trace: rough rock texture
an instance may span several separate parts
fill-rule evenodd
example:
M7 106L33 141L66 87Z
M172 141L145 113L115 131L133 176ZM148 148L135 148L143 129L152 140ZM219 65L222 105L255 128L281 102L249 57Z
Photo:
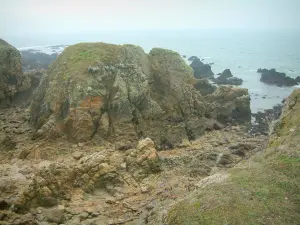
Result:
M223 123L229 122L236 123L247 121L251 121L250 97L247 89L239 88L232 86L220 86L217 90L210 95L206 96L206 101L210 104L207 104L206 109L206 114L209 118L213 118Z
M21 92L26 90L30 88L31 82L29 77L24 75L22 71L21 60L21 56L18 50L4 41L5 40L0 39L0 106L4 106L12 104L12 98L17 92Z
M270 85L275 85L280 87L285 86L291 86L298 85L298 83L295 79L288 76L284 73L277 72L275 69L269 69L271 70L263 69L258 69L257 72L261 74L261 78L260 81Z
M107 140L118 144L118 149L128 149L127 141L136 142L141 137L150 137L158 147L163 148L167 146L171 147L179 144L185 139L191 140L201 135L208 129L212 129L218 118L229 117L235 117L237 112L240 117L240 122L249 122L248 114L250 111L247 90L228 88L224 97L223 88L215 92L208 98L215 102L208 101L191 85L195 83L192 70L183 60L178 53L163 49L152 49L148 55L139 47L131 45L113 45L101 43L82 43L67 48L50 67L47 74L41 82L40 87L36 90L31 107L31 121L37 129L37 137L49 134L53 137L67 134L70 139L80 142L91 140ZM223 107L225 112L216 112ZM247 113L242 116L238 113ZM212 107L213 103L216 108Z
M172 225L191 224L276 224L297 224L300 220L299 207L300 173L300 148L299 144L300 136L300 89L297 89L290 95L285 103L281 116L278 122L274 125L272 134L269 138L269 143L267 148L262 152L253 156L246 161L240 163L225 172L217 173L202 180L199 184L199 189L171 208L163 221L163 223Z
M234 78L230 70L231 69L225 69L221 74L217 74L220 76L212 80L216 81L215 82L215 83L219 84L236 85L241 85L243 82L243 80L239 78L235 77Z
M23 71L29 71L35 69L48 69L48 67L58 56L58 54L56 53L51 54L51 55L39 52L37 52L33 50L23 50L22 52L21 50L22 61L22 65Z
M256 113L253 113L252 116L255 120L253 124L252 125L250 132L254 134L258 134L257 133L268 135L270 131L270 125L271 127L273 122L274 124L279 118L280 117L283 106L283 104L278 104L271 109L267 109L263 111L260 111Z
M212 94L217 88L216 86L210 83L208 79L196 79L194 86L199 92L200 90L201 95L206 96L204 95Z
M196 79L209 78L213 77L214 73L212 72L211 67L209 64L204 64L198 57L194 56L192 57L190 57L189 60L193 62L190 65L192 68L194 72L194 76Z
M128 157L126 159L127 170L131 173L132 173L134 178L138 180L145 178L148 174L160 172L161 171L160 164L161 164L156 151L154 143L150 138L146 138L146 139L140 141L135 151L132 151Z

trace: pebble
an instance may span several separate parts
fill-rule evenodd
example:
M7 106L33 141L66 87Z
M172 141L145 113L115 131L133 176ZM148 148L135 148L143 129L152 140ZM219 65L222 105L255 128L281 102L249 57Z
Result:
M73 158L76 160L78 160L82 157L83 153L81 152L77 152L73 153Z
M84 143L78 143L79 148L80 147L83 147L84 145Z

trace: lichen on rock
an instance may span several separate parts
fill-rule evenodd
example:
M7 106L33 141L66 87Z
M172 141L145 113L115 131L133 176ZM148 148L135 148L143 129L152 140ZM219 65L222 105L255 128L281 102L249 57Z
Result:
M218 119L217 117L207 117L205 112L209 104L193 86L194 82L193 71L184 61L179 54L170 50L153 48L148 55L140 47L132 45L114 45L102 43L81 43L67 48L49 68L47 74L37 91L31 106L31 120L37 129L38 133L49 134L53 133L66 134L70 139L81 142L93 139L102 140L118 143L125 143L129 141L137 142L140 138L150 137L158 148L169 148L180 144L183 139L193 139L203 134L208 126ZM228 100L234 102L226 115L230 115L237 107L243 103L243 99L232 89L232 98ZM54 132L45 132L45 125L50 120L54 121L51 126L46 126L50 129L53 128ZM235 100L239 96L241 103Z

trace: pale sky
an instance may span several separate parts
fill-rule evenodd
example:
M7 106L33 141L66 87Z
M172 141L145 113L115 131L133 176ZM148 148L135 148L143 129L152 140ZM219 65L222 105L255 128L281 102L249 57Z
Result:
M300 17L300 0L122 0L46 0L0 0L0 35L12 35L56 33L100 30L143 29L212 29L220 28L227 29L280 29L284 28L289 29L299 29Z

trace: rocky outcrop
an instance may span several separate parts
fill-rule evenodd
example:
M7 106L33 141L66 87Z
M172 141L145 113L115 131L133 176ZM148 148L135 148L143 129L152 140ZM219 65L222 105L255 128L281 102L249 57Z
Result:
M196 79L209 78L213 77L214 73L212 72L211 67L209 64L204 64L198 57L194 56L193 56L188 59L193 62L190 65L192 68L194 72L194 76Z
M212 94L217 88L216 86L210 83L208 79L196 79L195 82L194 86L196 90L200 91L201 95L202 95L206 96L204 95Z
M157 173L161 171L160 165L161 163L156 150L154 142L149 138L140 141L135 151L132 151L128 157L126 159L127 170L131 173L136 180L140 180L144 178L148 175L152 173Z
M267 148L262 152L237 165L237 166L224 172L219 172L203 179L199 183L198 187L193 194L178 203L173 205L168 214L163 222L170 225L189 224L224 224L224 220L217 216L221 214L228 224L257 224L261 223L266 224L270 223L277 224L294 224L295 221L300 221L300 217L298 211L298 199L296 198L300 189L299 168L300 157L298 145L300 138L300 121L299 117L300 113L300 91L298 88L289 96L284 105L280 119L274 124ZM285 208L278 207L278 205L285 205ZM240 151L235 153L240 155ZM252 215L257 216L249 216L249 212ZM234 206L231 204L234 200ZM231 146L234 151L235 147ZM267 207L267 211L263 210Z
M0 66L1 64L0 71L0 106L6 106L12 104L12 99L15 94L26 90L30 88L31 84L30 78L23 74L22 70L21 61L21 56L18 50L4 41L5 40L0 39Z
M139 47L131 45L112 45L101 43L86 43L68 47L49 68L48 75L44 78L36 92L31 107L31 121L37 129L38 136L57 133L67 134L69 138L80 142L92 139L97 140L106 140L120 144L125 146L128 141L136 142L139 138L150 137L158 147L179 145L183 139L194 139L212 127L222 115L228 118L234 118L236 113L249 113L249 96L246 90L228 89L225 96L219 96L224 88L212 94L209 101L203 98L201 94L191 85L195 83L191 68L186 64L178 53L163 49L152 49L148 55ZM248 116L243 116L238 120L244 122L249 120ZM228 105L223 113L216 111Z
M32 128L28 122L28 111L20 108L8 108L0 112L0 130L4 130L4 137L0 131L0 223L9 224L38 224L129 224L164 224L157 220L159 215L165 213L172 203L181 199L196 188L204 186L209 182L203 184L202 179L220 170L231 168L238 162L242 161L256 152L260 151L266 140L265 136L252 137L237 126L227 126L222 129L208 132L192 142L185 138L177 148L157 150L154 142L149 138L140 139L137 145L132 141L128 140L122 148L116 143L104 143L100 145L94 139L85 143L72 143L67 139L61 138L54 140L48 138L32 140L31 135ZM222 128L221 124L211 123L206 129Z
M277 72L275 69L269 69L271 70L263 69L258 69L257 72L261 74L261 78L260 81L270 85L275 85L279 87L286 86L291 86L298 85L298 84L297 80L288 76L284 73Z
M270 126L277 120L278 120L281 114L282 109L283 105L282 104L278 104L271 109L267 109L263 111L260 111L256 113L253 113L252 116L255 120L251 127L250 132L250 133L255 134L261 134L268 135L270 131Z
M22 65L23 71L29 71L35 69L39 69L37 70L44 69L48 69L48 67L58 56L58 54L56 53L51 54L51 55L40 52L39 52L32 50L23 50L22 52L21 50L22 61Z
M213 118L223 123L243 123L243 121L251 121L250 97L247 89L234 87L235 86L220 86L217 90L210 95L206 96L206 100L208 103L206 107L206 114L209 118Z
M220 76L212 80L216 81L214 82L218 84L231 85L241 85L243 82L243 80L239 78L235 77L234 78L230 70L231 69L225 69L222 73L218 74Z

